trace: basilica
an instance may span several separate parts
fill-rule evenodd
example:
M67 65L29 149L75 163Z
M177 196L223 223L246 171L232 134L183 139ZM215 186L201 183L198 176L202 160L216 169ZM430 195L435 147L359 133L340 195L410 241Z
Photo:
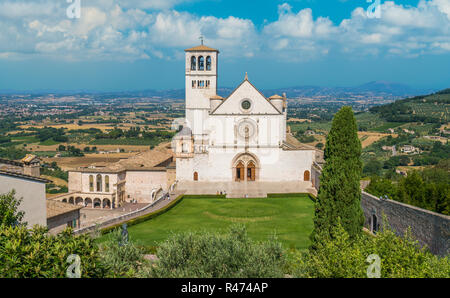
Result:
M185 116L169 148L160 148L139 154L126 160L107 165L95 164L69 171L69 192L54 199L61 201L93 208L115 208L121 206L126 202L151 203L166 193L176 191L188 194L215 194L223 191L229 197L241 197L245 196L264 197L269 193L308 192L312 191L315 179L314 165L319 157L315 148L302 144L288 132L287 121L287 99L285 94L272 96L267 98L252 84L246 73L242 83L226 98L217 95L219 51L204 45L185 49Z
M267 98L249 81L247 73L242 83L225 99L217 95L219 50L202 45L185 50L186 76L186 119L183 130L175 137L174 144L176 159L176 177L178 181L221 182L258 182L310 181L312 164L315 160L316 149L301 144L287 132L287 95L274 95Z

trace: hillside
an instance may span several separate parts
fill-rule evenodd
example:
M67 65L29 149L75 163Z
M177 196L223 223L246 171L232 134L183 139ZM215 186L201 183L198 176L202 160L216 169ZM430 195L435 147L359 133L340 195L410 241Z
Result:
M450 88L425 96L418 96L401 100L398 100L393 103L385 105L370 108L370 112L378 114L383 119L389 122L412 122L435 123L447 124L450 120Z

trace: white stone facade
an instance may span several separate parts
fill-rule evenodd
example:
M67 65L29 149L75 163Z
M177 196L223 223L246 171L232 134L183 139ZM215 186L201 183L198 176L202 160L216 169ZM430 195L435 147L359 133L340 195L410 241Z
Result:
M226 182L231 181L264 181L268 182L291 181L309 181L312 165L315 159L315 148L300 148L287 142L286 128L287 108L287 101L285 96L264 97L249 81L246 74L245 79L237 89L226 99L217 96L217 77L218 51L202 45L191 49L186 49L186 119L185 128L175 137L176 167L176 176L178 181ZM198 57L212 57L209 72L198 69ZM194 82L203 79L213 82L206 87L199 88ZM197 61L197 65L192 65L193 61Z

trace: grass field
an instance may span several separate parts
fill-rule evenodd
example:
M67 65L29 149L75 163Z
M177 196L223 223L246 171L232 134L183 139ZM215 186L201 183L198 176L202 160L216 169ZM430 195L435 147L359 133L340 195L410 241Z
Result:
M306 195L299 195L298 197L278 198L234 199L197 198L185 198L178 204L166 213L147 221L128 228L130 239L137 241L140 245L149 246L158 246L158 243L167 239L171 233L176 233L188 231L198 231L225 232L230 225L237 223L246 225L250 238L259 241L267 240L274 232L286 248L306 249L310 243L309 236L313 227L314 202ZM100 242L104 241L107 234L100 238Z

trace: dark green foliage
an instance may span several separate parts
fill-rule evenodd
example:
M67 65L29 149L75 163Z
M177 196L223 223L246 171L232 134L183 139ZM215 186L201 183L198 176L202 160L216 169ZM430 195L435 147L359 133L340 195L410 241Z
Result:
M3 158L12 160L16 160L21 159L26 156L26 155L28 152L24 150L15 148L16 147L13 146L5 148L0 148L0 158Z
M67 171L63 171L59 166L57 166L56 162L52 162L51 164L44 164L41 169L41 174L62 179L66 181L68 181L68 173Z
M405 155L402 155L398 156L393 156L388 159L390 160L385 161L383 165L383 168L386 169L393 169L397 167L398 166L408 166L410 162L411 161L409 157ZM372 174L376 174L378 173L374 173Z
M416 155L413 157L414 165L420 166L427 165L434 165L438 164L440 160L445 159L450 159L450 144L442 144L441 142L437 141L438 142L433 142L433 144L430 149L429 147L429 152L420 154L421 155Z
M343 107L334 117L331 130L327 137L324 157L326 162L320 179L321 183L315 207L314 228L311 238L314 247L319 242L330 237L332 227L336 225L338 217L342 218L342 225L352 238L361 233L364 220L363 213L360 204L361 197L360 182L362 170L362 163L360 158L361 152L361 144L357 134L357 126L351 107Z
M76 237L72 235L72 231L68 229L56 236L49 235L46 228L35 226L32 230L28 230L25 226L15 227L0 226L0 277L5 278L61 278L66 277L66 272L69 265L67 261L68 256L72 254L78 254L81 260L81 277L104 277L104 271L101 266L97 247L89 236L84 235Z
M68 187L66 186L60 186L56 185L53 183L47 183L46 186L46 193L51 194L68 193Z
M143 250L130 240L128 243L123 243L122 230L119 228L109 234L107 241L100 246L101 250L101 262L106 270L106 277L112 278L123 277L134 277L139 269L141 264L144 263L143 254ZM124 245L119 245L120 241Z
M371 182L365 190L370 193L378 197L386 195L391 199L447 215L450 215L450 174L447 170L437 167L425 170L420 172L416 171L412 171L408 173L407 177L401 177L398 183L394 183L388 179L384 179L377 177L372 177Z
M63 128L58 129L50 127L45 127L43 128L30 128L30 130L36 130L37 134L36 135L40 142L43 142L47 140L51 139L56 142L67 142L68 140L67 136L65 136L65 129Z
M387 105L377 106L370 108L370 112L379 114L384 120L392 122L412 122L435 123L448 123L448 113L445 113L442 115L436 111L448 109L448 105L450 104L450 98L446 89L441 91L427 96L416 96L416 97L399 100ZM423 105L429 108L422 111L417 111L417 105Z
M367 176L374 175L379 175L381 171L383 166L382 162L375 159L372 159L364 165L363 170L363 174Z
M22 220L24 215L24 211L18 211L18 208L22 200L23 199L16 199L14 190L6 194L0 194L0 225L7 226L13 226L19 224L27 224L22 222Z
M364 233L352 239L339 222L332 230L332 235L331 239L318 243L317 249L298 254L294 261L294 275L298 277L327 278L362 278L367 277L367 270L369 263L365 261L369 255L376 254L380 257L381 278L450 278L450 261L448 257L441 258L433 255L424 248L420 248L417 242L411 237L409 229L402 238L397 236L388 226L384 226L383 231L378 232L376 237Z
M143 273L144 277L185 278L255 278L284 277L283 269L285 265L285 256L281 244L274 239L261 243L252 241L248 236L245 226L232 226L227 234L221 235L210 233L186 233L173 235L158 248L157 255L158 259L148 271Z

